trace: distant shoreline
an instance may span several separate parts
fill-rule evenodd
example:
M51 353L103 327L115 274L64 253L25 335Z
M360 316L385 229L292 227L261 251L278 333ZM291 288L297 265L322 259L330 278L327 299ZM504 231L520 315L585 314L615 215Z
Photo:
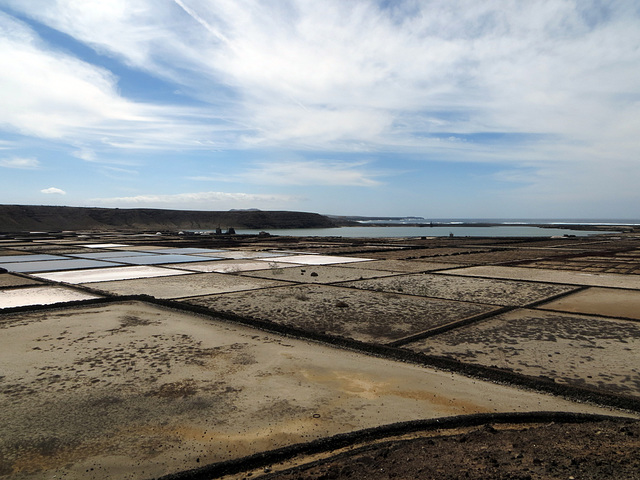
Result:
M345 225L344 228L351 227L413 227L422 228L445 227L449 228L468 227L476 227L480 228L491 227L526 227L549 228L558 228L583 231L585 230L606 231L614 231L627 232L640 231L640 224L610 224L598 223L590 224L556 223L515 223L502 222L498 223L482 222L457 222L447 223L443 222L423 223L403 223L373 222L354 225Z
M188 210L96 208L55 206L11 205L0 205L0 232L9 233L78 231L89 232L120 231L125 232L169 232L205 230L223 231L247 229L252 230L344 228L349 227L412 227L427 231L432 228L458 229L462 227L472 228L497 227L531 227L577 231L614 232L634 233L640 231L640 220L572 219L469 219L441 218L430 220L418 216L389 217L335 216L309 212L248 210L244 211L192 211Z

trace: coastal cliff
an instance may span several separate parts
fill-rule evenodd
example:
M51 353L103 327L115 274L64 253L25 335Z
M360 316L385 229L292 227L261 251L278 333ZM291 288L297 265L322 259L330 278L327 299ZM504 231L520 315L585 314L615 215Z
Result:
M256 210L240 211L189 211L183 210L94 208L55 206L0 205L0 232L51 231L74 230L116 230L127 231L176 230L230 228L263 229L273 228L325 228L337 226L339 223L325 216L315 213L284 211L262 211Z

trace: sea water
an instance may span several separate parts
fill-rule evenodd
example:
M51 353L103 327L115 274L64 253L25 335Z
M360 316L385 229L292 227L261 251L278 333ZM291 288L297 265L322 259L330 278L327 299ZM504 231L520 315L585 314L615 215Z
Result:
M290 229L268 229L260 230L236 229L236 234L257 234L264 230L272 235L287 236L345 237L350 238L363 237L372 238L395 237L447 237L451 236L458 237L547 237L571 235L576 236L585 236L606 233L617 233L613 232L574 230L563 228L544 228L532 226L453 226L426 226L422 227L410 226L362 226L327 228Z

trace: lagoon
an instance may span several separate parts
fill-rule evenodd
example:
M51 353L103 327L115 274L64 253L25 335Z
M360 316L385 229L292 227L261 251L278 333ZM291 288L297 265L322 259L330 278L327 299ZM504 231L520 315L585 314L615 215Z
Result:
M285 236L307 236L361 238L442 237L448 237L452 234L456 237L533 237L576 236L584 236L615 232L576 230L565 228L544 228L536 226L516 225L480 226L461 226L457 225L433 226L422 226L359 226L328 228L286 229L268 229L260 230L236 229L236 234L257 234L264 230L272 235Z

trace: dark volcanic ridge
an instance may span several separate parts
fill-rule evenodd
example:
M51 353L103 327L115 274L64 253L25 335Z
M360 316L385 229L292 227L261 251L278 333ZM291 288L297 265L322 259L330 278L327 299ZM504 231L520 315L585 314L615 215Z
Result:
M0 232L50 231L73 230L106 230L113 229L129 231L207 229L226 228L264 229L269 228L326 228L338 226L338 222L327 217L316 213L285 211L259 211L254 210L232 211L196 211L157 209L131 209L52 206L0 205Z

